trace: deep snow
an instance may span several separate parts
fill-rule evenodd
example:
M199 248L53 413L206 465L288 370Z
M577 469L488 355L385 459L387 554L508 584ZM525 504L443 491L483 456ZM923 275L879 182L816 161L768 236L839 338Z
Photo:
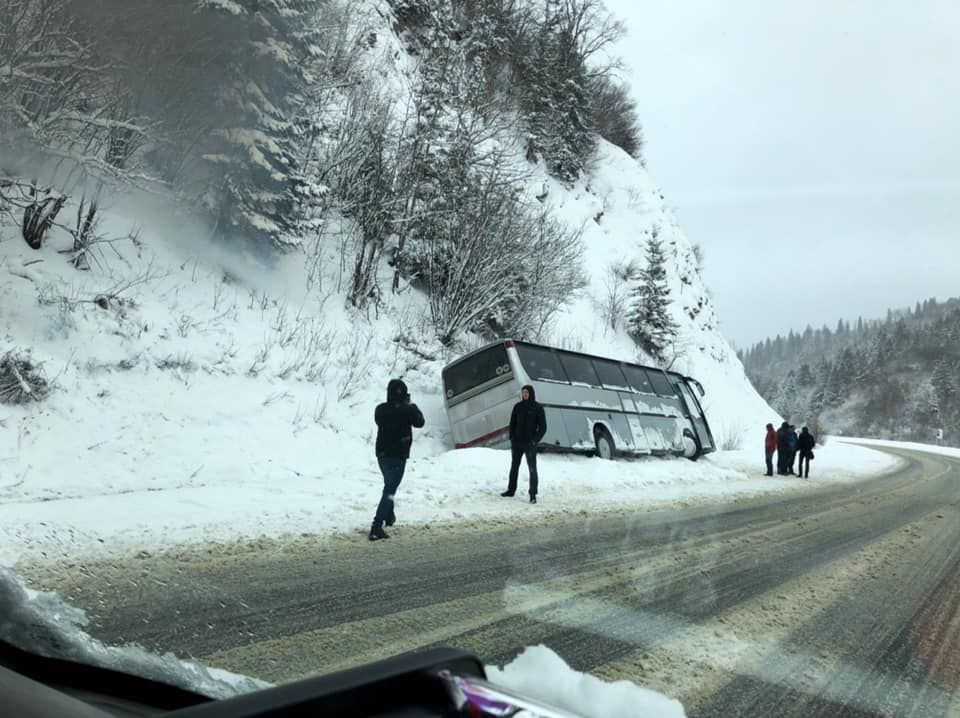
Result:
M451 350L431 339L426 301L404 283L386 306L360 313L344 305L347 274L338 252L350 228L332 221L327 234L295 253L267 258L207 240L207 228L154 201L114 197L105 201L101 234L123 238L137 225L140 239L103 245L90 272L78 272L62 253L72 238L57 229L40 252L28 249L12 228L0 228L0 353L29 350L55 386L44 403L0 407L0 564L129 554L184 542L225 541L242 537L353 532L363 542L382 485L373 454L373 410L391 377L403 377L428 422L415 436L412 458L398 496L397 515L406 526L500 516L533 518L558 513L636 509L772 491L799 490L819 482L847 480L883 470L892 462L876 452L832 442L818 449L811 482L762 477L763 426L780 420L750 386L734 353L724 339L693 250L647 172L624 152L602 141L591 174L567 188L533 167L527 187L528 201L539 195L557 217L582 230L588 286L561 312L540 341L646 364L622 330L603 321L613 263L643 261L645 241L655 226L665 246L674 320L681 326L672 367L700 379L706 390L705 407L719 445L739 448L699 460L659 459L608 462L576 456L542 456L540 504L501 499L508 461L506 453L484 449L452 451L440 386L441 365L479 342L466 336ZM227 692L217 672L100 645L82 633L83 617L49 595L32 593L6 568L0 576L8 611L3 633L17 630L12 619L55 621L57 634L76 657L124 665L219 694ZM548 696L576 711L595 704L597 715L649 706L650 714L683 714L677 703L622 685L603 690L599 681L564 671L560 657L532 648L496 679L540 695L537 676L545 669L565 677ZM413 66L386 27L383 46L369 59L371 71L399 97L410 91ZM384 24L377 2L368 2L362 22ZM388 295L393 272L384 264L380 284Z

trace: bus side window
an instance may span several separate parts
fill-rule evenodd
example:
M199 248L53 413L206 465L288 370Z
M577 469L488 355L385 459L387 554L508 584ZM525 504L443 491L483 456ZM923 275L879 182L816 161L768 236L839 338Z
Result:
M594 359L593 364L602 386L612 389L623 391L629 390L629 385L619 365L614 361Z
M593 386L600 386L600 381L590 359L582 356L572 354L560 353L560 360L565 370L568 377L572 383L578 383Z
M654 392L646 373L642 368L628 365L623 365L623 370L628 380L631 387L637 392L649 394L653 394Z
M654 370L649 370L647 373L654 391L658 395L663 397L676 398L677 393L670 383L666 376L661 372Z
M556 353L546 349L517 344L517 353L523 367L531 380L542 380L567 383L567 379Z

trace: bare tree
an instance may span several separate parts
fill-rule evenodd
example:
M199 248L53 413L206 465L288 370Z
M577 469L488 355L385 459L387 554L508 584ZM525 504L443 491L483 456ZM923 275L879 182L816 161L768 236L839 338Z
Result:
M131 160L150 134L146 117L133 115L128 89L116 81L118 66L116 59L98 51L93 37L95 26L74 12L76 3L71 0L0 0L0 16L5 20L0 34L0 134L11 147L20 150L30 147L64 167L68 179L81 179L86 172L124 181L140 181L148 178Z
M691 339L685 336L675 335L669 339L666 347L661 350L662 356L663 368L667 370L673 369L676 363L688 357L694 345Z
M632 260L626 263L620 262L615 262L608 266L605 281L606 294L601 305L601 311L604 322L613 330L618 329L618 323L624 319L630 294L630 283L638 268Z
M498 333L508 332L525 334L539 332L552 314L582 285L580 232L567 230L544 214L535 214L516 200L516 186L493 164L477 187L464 194L463 204L442 223L434 224L435 231L426 247L424 275L430 298L431 317L439 339L445 346L452 342L458 332L484 325Z
M329 185L340 212L352 220L350 239L342 249L353 256L341 258L349 273L348 300L359 309L380 295L375 280L396 199L393 187L396 160L388 148L391 107L370 84L363 84L351 89L334 138L317 157L314 164L315 181Z
M560 34L569 41L566 51L574 54L580 63L589 67L589 77L608 76L621 65L616 56L605 56L604 51L622 38L625 32L625 25L611 15L601 0L561 0L554 2L547 0L546 4L548 8L552 5L556 6L553 16L556 20Z
M586 285L587 279L582 267L582 228L574 229L553 218L546 209L535 215L524 208L516 208L525 215L521 224L526 226L522 236L514 239L525 244L512 273L518 290L512 299L497 311L504 319L500 330L501 335L540 340L549 321L570 299L573 294Z
M629 154L642 162L644 139L636 108L636 104L630 95L627 87L617 83L609 76L599 76L590 82L591 124L597 133Z

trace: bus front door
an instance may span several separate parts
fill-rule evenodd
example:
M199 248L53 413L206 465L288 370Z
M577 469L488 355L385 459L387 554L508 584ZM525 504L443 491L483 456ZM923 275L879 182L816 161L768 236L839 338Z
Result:
M677 381L676 385L679 390L690 413L690 417L700 446L702 451L709 451L714 449L713 439L701 407L699 403L685 381Z
M633 444L632 451L641 454L649 454L651 451L651 443L641 423L637 406L631 393L625 392L617 392L621 401L633 439Z

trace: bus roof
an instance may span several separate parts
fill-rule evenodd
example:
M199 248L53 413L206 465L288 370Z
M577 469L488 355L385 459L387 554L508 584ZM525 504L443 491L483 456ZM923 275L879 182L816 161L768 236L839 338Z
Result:
M703 388L698 381L690 377L686 377L678 372L654 366L640 364L611 357L566 349L528 341L505 338L490 342L461 356L445 365L441 371L445 371L481 352L498 345L512 346L521 345L562 352L587 358L618 362L624 364L649 370L657 371L694 381Z

